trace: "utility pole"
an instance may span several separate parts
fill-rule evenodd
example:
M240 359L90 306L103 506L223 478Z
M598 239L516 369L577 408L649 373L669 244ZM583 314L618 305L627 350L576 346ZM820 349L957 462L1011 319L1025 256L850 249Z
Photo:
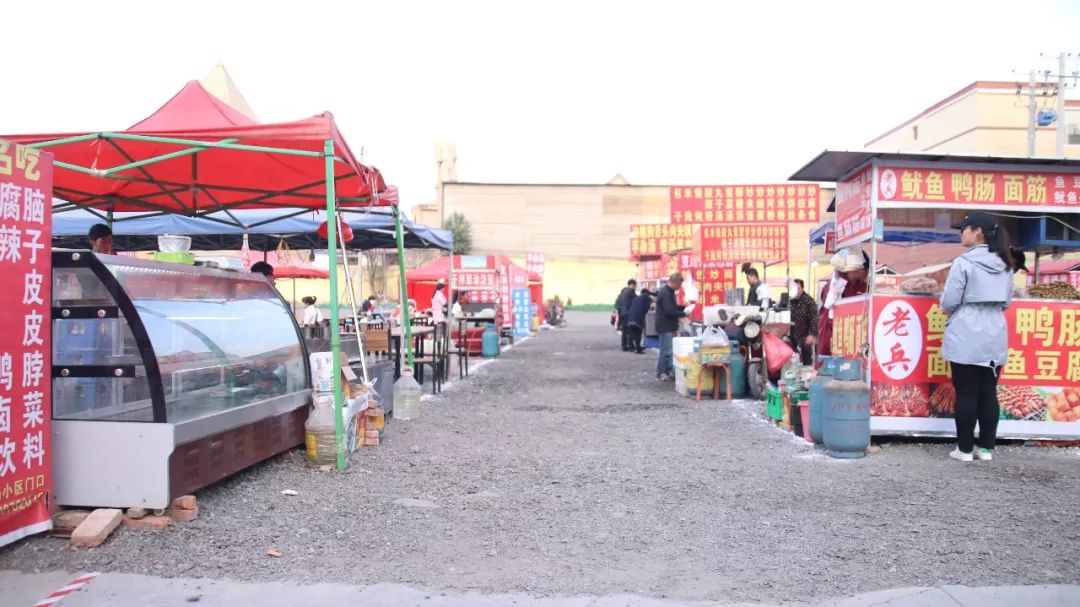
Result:
M1056 127L1056 157L1065 158L1066 131L1065 92L1066 53L1062 52L1059 56L1057 92Z
M1035 149L1037 126L1037 111L1035 91L1035 70L1030 70L1029 74L1028 105L1028 110L1029 114L1028 119L1027 142L1027 157L1035 157Z

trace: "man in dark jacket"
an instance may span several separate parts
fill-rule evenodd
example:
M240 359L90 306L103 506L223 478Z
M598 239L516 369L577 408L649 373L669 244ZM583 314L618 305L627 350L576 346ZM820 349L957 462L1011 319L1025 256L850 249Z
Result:
M656 316L656 329L659 336L659 354L657 366L657 379L662 380L674 379L673 370L673 339L678 329L679 320L686 315L685 310L678 305L676 293L681 287L683 280L682 274L675 272L669 279L668 283L659 290L657 301Z
M800 279L795 279L790 294L790 302L791 326L788 333L795 351L800 353L802 364L807 365L811 364L814 347L818 332L818 312L816 303L810 294L805 291L804 281Z
M628 324L629 310L632 303L636 296L636 279L629 279L627 285L620 293L615 303L615 310L617 314L618 322L617 327L621 334L621 345L623 351L632 351L629 333L627 329Z
M652 303L652 293L646 288L642 288L641 292L633 301L630 307L628 317L628 330L630 334L630 344L634 352L640 354L644 353L642 342L643 334L646 322L645 319L650 307Z

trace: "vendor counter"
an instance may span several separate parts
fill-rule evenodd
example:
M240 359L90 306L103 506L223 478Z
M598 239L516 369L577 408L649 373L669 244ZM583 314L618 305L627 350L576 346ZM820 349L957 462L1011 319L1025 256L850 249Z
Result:
M77 251L54 251L53 256L53 356L52 367L55 491L57 503L68 505L165 508L174 498L222 479L254 463L302 443L310 395L310 376L301 336L287 304L262 276Z
M950 366L940 352L948 318L940 308L937 295L885 294L842 299L835 306L832 349L834 354L851 358L866 352L871 390L871 432L878 435L921 435L954 436L955 393L951 381ZM1001 409L998 436L1004 438L1075 440L1080 437L1080 301L1068 300L1014 299L1005 315L1009 338L1009 355L1000 375L998 394Z

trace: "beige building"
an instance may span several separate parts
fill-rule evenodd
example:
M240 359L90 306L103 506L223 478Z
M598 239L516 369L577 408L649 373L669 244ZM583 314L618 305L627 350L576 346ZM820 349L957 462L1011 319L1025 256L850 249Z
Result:
M441 226L444 217L456 212L463 213L472 225L473 254L503 254L522 260L527 253L543 253L545 257L545 294L571 298L576 304L610 304L629 277L636 276L637 264L630 261L629 235L632 224L664 224L670 222L669 185L630 185L620 174L605 184L512 184L445 182L437 195L442 201L414 207L414 218L428 225ZM808 232L813 226L804 223L789 225L793 276L804 276ZM821 190L821 216L832 199L833 190Z
M877 151L930 152L1001 156L1028 156L1029 85L1002 81L977 81L963 88L895 127L867 142L865 148ZM1066 157L1080 157L1080 100L1066 100ZM1056 125L1036 128L1035 157L1054 157L1056 149ZM1038 108L1056 110L1056 92L1053 84L1036 84L1035 95Z

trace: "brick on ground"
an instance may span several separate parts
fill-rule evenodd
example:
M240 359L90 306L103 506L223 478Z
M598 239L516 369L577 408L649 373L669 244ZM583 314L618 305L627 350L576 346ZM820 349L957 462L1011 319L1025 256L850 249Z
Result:
M58 537L70 537L76 528L89 516L90 512L81 510L68 510L55 513L52 518L53 524L53 528L51 534Z
M126 528L148 531L160 531L164 530L174 523L173 519L167 516L162 516L150 515L138 519L127 516L123 518L123 526Z
M197 510L197 501L195 495L185 495L177 498L173 501L170 507L178 509L191 510Z
M121 522L123 514L120 509L96 509L74 530L71 536L71 545L78 547L96 547L102 544Z

